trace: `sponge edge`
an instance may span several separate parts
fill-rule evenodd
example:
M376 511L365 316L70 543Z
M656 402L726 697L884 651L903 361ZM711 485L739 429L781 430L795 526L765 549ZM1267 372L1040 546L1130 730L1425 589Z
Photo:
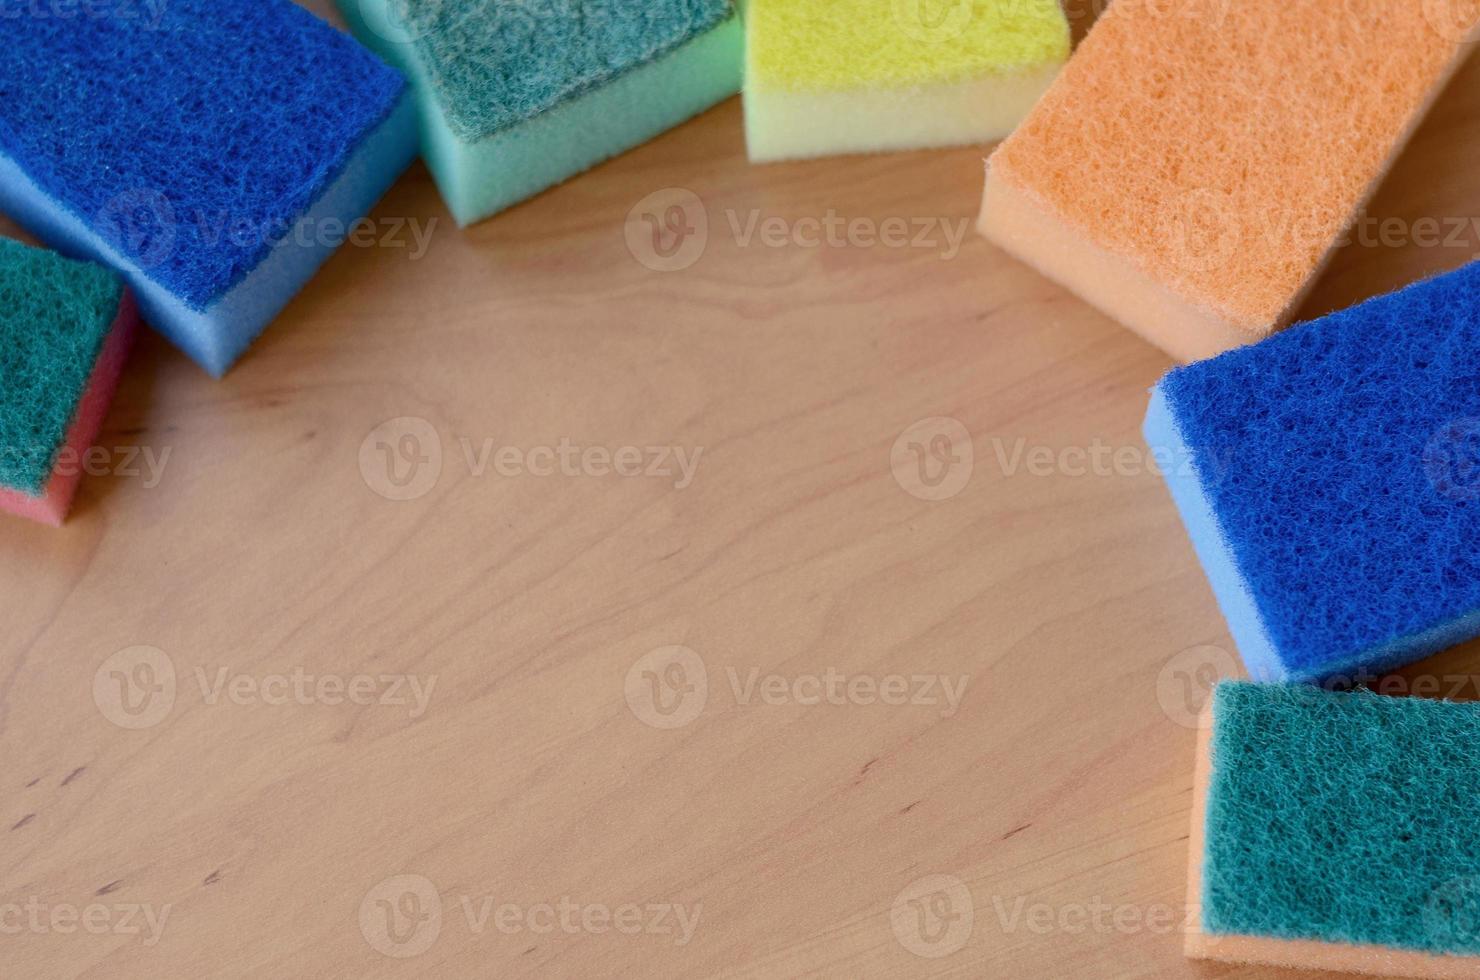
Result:
M453 125L418 47L388 26L396 23L387 0L338 0L343 15L356 37L411 78L419 114L422 153L454 218L462 228L481 221L651 139L737 93L743 67L743 31L738 14L732 13L713 27L653 59L633 67L529 117L477 138L470 138Z
M1379 675L1480 634L1480 525L1474 514L1473 435L1480 406L1474 383L1474 351L1480 339L1480 263L1473 264L1205 361L1172 370L1154 388L1143 432L1158 461L1169 460L1163 475L1250 674L1260 680L1337 680Z
M18 516L56 527L63 525L80 482L82 457L95 441L111 405L125 365L134 344L139 325L137 305L130 291L124 290L118 311L96 360L62 446L53 463L52 472L41 495L35 496L0 486L0 510Z
M912 150L993 142L1010 134L1056 77L1061 67L1058 63L969 81L930 86L912 90L879 89L854 92L798 92L750 90L745 95L745 123L749 160L760 163L835 155Z
M1210 793L1230 791L1225 787L1215 788L1214 744L1227 724L1227 705L1232 695L1269 692L1269 696L1321 699L1376 696L1329 694L1312 689L1264 687L1225 682L1216 688L1203 713L1197 745L1189 836L1187 891L1188 912L1183 950L1188 958L1299 969L1336 971L1388 977L1434 978L1438 980L1480 980L1480 956L1447 954L1367 943L1354 943L1211 931L1206 926L1207 883L1204 878L1210 845L1218 829L1209 824ZM1423 705L1422 709L1476 712L1473 707L1452 705ZM1331 765L1332 759L1311 758L1312 767Z
M1287 670L1281 662L1255 600L1236 565L1233 552L1213 509L1213 505L1204 489L1205 482L1220 476L1207 471L1219 462L1200 457L1184 439L1163 387L1159 385L1153 391L1144 426L1144 438L1153 451L1174 462L1166 470L1166 481L1250 676L1257 681L1271 682L1287 680Z
M902 0L753 0L747 11L747 57L745 118L749 158L755 162L984 143L1008 136L1048 88L1069 55L1069 24L1054 0L968 0L939 12Z
M979 229L985 236L1182 361L1200 359L1261 338L1288 324L1349 226L1471 49L1453 30L1438 30L1427 20L1425 0L1392 0L1331 16L1329 6L1308 0L1250 0L1230 6L1221 17L1164 16L1160 4L1118 3L1106 10L1057 82L989 162ZM1148 53L1179 52L1154 73L1139 69Z
M65 209L38 187L15 161L0 154L0 207L20 225L64 254L103 263L119 271L133 289L142 316L214 377L220 378L287 305L338 247L338 242L325 229L346 229L369 211L399 175L410 165L416 153L415 110L409 92L404 92L393 110L368 136L313 206L244 278L202 309L186 302L150 275L159 258L146 247L141 255L99 233L96 223ZM152 203L147 196L138 202L147 209ZM160 218L157 210L149 220Z

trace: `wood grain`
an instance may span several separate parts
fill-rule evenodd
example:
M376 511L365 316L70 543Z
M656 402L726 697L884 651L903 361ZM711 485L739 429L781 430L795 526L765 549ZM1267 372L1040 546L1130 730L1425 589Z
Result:
M1166 357L969 233L960 248L741 243L729 219L813 219L970 221L980 192L982 152L974 149L764 167L747 166L735 99L676 131L467 233L456 230L419 165L379 205L376 219L437 220L424 257L396 247L344 247L227 379L216 384L152 334L135 357L100 444L170 454L159 481L117 473L86 479L74 518L61 533L11 520L0 535L0 944L0 974L24 978L349 977L1293 977L1297 974L1186 963L1179 934L1194 744L1179 686L1197 698L1197 646L1233 646L1162 482L1145 467L1138 425ZM1469 64L1371 206L1376 218L1480 217L1480 63ZM652 476L474 474L460 440L540 461L539 447L679 447L699 455L692 483ZM1476 257L1480 230L1456 247L1346 247L1304 311L1312 316ZM710 221L703 257L678 273L646 268L623 234L635 204L668 187L697 194ZM975 452L969 482L946 500L919 499L908 468L890 468L895 442L920 419L959 420ZM423 419L443 446L441 476L417 499L393 502L361 452L376 427L395 418ZM109 684L149 678L116 653L154 647L176 675L174 703L148 728L121 728ZM645 656L679 644L707 668L707 702L686 725L643 708L644 664L661 684L697 681ZM440 931L417 956L394 956L424 942L396 876L425 877L442 903ZM374 704L337 703L325 689L272 705L295 675L374 684ZM857 684L911 683L908 704L873 703L865 688L807 705L830 671ZM5 905L96 912L97 933L4 913ZM1480 649L1470 645L1410 671L1471 679ZM394 675L434 685L425 706L380 703ZM914 677L966 678L959 707L919 694ZM908 889L935 874L960 881L973 913L965 938L961 892ZM117 931L132 906L168 916L159 930ZM1108 472L1079 474L1076 458L1120 450ZM249 685L210 700L221 670ZM687 943L674 929L678 910L699 918Z

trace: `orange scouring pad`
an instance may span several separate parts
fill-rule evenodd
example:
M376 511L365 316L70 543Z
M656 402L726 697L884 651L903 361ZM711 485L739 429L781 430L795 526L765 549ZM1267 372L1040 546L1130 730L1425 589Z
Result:
M1304 294L1446 82L1459 68L1480 31L1480 0L1297 0L1118 0L1107 9L1071 61L1020 128L990 157L980 227L983 234L1183 361L1199 359L1261 338L1289 322Z

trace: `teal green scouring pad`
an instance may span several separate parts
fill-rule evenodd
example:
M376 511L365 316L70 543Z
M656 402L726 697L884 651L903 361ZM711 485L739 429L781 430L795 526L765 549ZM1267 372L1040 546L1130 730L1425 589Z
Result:
M1190 855L1188 956L1393 976L1480 977L1480 753L1480 705L1380 697L1370 693L1332 693L1316 687L1225 683L1215 689L1198 761Z
M456 221L466 227L670 129L740 90L743 38L738 16L729 0L499 0L337 0L346 19L359 39L406 72L416 91L422 131L422 152Z
M121 280L106 269L0 238L0 510L53 525L62 524L80 478L80 457L90 448L108 408L137 328L137 311Z

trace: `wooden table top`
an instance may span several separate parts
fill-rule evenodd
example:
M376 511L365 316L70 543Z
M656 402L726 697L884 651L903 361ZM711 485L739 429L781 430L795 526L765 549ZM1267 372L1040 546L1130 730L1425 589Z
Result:
M343 247L240 365L218 384L151 333L133 359L71 521L61 532L6 519L0 544L0 975L21 978L354 977L1276 977L1286 972L1189 964L1180 954L1195 712L1210 675L1236 671L1226 626L1139 434L1148 389L1171 364L1164 355L975 236L980 148L758 167L746 164L738 99L503 216L460 233L420 164L376 208L374 243ZM1370 208L1408 231L1343 248L1304 310L1313 316L1480 256L1480 58L1462 71ZM1478 681L1480 649L1472 645L1409 671ZM1446 229L1435 245L1420 218Z

